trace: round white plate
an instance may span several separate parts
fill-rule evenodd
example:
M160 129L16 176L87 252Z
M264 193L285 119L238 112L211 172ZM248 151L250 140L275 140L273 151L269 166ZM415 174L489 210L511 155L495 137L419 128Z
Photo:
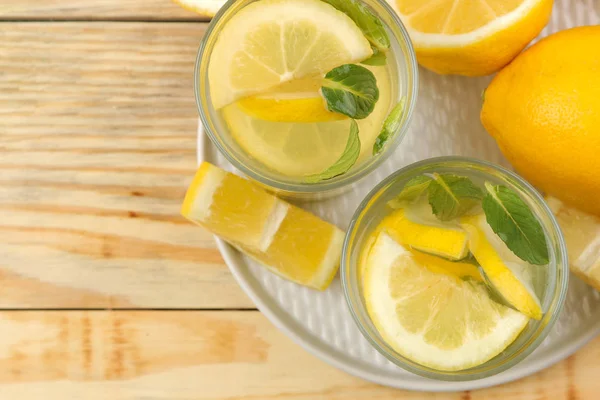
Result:
M600 295L573 276L562 314L549 336L532 355L513 368L495 376L475 381L461 382L434 381L412 374L394 365L378 353L362 336L349 313L338 277L324 293L312 290L281 279L244 256L217 237L218 246L227 264L240 285L261 311L282 331L307 350L329 363L346 372L379 384L405 389L428 391L452 391L476 389L500 384L526 376L549 366L570 355L600 332ZM491 78L469 78L437 75L420 68L419 98L409 133L396 151L385 163L343 195L327 201L299 204L345 230L358 204L377 183L394 171L410 163L427 158L445 155L463 155L487 160L510 167L499 151L494 141L484 130L479 120L482 92ZM542 36L574 26L600 24L600 17L593 0L556 0L552 17ZM218 152L203 133L199 124L198 139L198 159L209 161L235 173L231 166Z

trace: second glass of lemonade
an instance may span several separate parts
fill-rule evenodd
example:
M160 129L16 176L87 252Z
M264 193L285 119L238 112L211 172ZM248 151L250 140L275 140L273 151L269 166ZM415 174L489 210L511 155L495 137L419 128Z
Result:
M195 86L197 104L205 131L219 150L236 168L256 181L283 195L309 198L322 193L338 193L342 187L363 177L377 167L402 140L415 104L417 89L417 63L408 35L397 16L384 0L231 0L224 6L211 23L200 47L196 63Z

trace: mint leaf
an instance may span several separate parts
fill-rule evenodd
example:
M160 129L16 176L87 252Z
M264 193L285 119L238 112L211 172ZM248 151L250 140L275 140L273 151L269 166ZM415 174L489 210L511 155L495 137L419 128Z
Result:
M353 20L355 24L359 27L366 38L370 42L376 47L380 49L387 49L390 45L390 41L384 26L380 19L364 4L356 0L323 0L327 3L331 5L338 10L344 13Z
M432 212L442 221L446 221L454 219L466 213L482 199L483 195L481 189L474 184L469 178L450 174L434 174L434 180L430 183L428 200L432 208Z
M359 135L359 129L356 121L352 120L351 123L349 136L344 151L338 160L332 165L324 171L318 174L311 175L305 178L305 182L310 183L315 183L324 180L330 179L345 173L354 165L360 154L361 146Z
M408 181L404 186L402 190L398 196L391 200L387 203L391 208L395 209L402 208L406 203L414 200L421 196L428 188L432 178L424 175L420 175L413 178Z
M326 74L321 89L329 110L343 114L355 119L364 119L372 112L379 97L379 91L376 83L376 79L372 72L364 67L353 64L346 64L333 69Z
M373 155L379 154L382 150L385 144L391 135L398 131L400 127L402 122L402 118L406 99L403 97L399 102L392 110L386 118L383 124L382 129L375 141L373 147Z
M374 46L371 46L373 51L373 55L367 59L362 61L361 64L375 66L382 66L386 64L387 58L386 53L383 51Z
M483 199L482 206L488 223L492 229L515 255L523 260L536 265L546 265L549 261L549 255L545 236L541 225L528 206L514 191L505 186L500 185L494 186L486 181L485 188L487 193Z

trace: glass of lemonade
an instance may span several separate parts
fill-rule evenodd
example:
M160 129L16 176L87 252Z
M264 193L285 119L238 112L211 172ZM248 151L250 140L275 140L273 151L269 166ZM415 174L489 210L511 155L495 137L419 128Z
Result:
M390 6L382 0L229 0L213 19L199 48L195 72L195 90L198 109L206 133L224 156L238 169L256 181L283 195L314 198L316 194L338 194L341 188L363 177L376 168L398 145L405 134L416 100L418 71L415 56L407 32Z
M566 247L560 230L551 212L537 191L514 173L489 163L460 157L441 157L418 162L396 172L376 186L358 208L347 232L342 257L341 276L346 298L354 318L363 334L379 352L404 369L426 377L447 380L472 380L494 375L516 364L532 352L547 335L558 316L566 295L569 274Z

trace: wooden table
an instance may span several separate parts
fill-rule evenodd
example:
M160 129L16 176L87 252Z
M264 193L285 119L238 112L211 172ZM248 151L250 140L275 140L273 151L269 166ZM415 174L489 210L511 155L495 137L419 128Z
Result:
M194 171L197 115L193 96L192 73L197 47L207 25L202 19L164 0L0 0L0 400L58 399L145 400L217 399L290 400L361 399L536 399L598 399L600 395L600 339L595 340L572 357L536 375L493 389L451 394L421 394L380 387L345 374L310 355L273 327L236 285L208 233L185 222L178 214L181 199Z

